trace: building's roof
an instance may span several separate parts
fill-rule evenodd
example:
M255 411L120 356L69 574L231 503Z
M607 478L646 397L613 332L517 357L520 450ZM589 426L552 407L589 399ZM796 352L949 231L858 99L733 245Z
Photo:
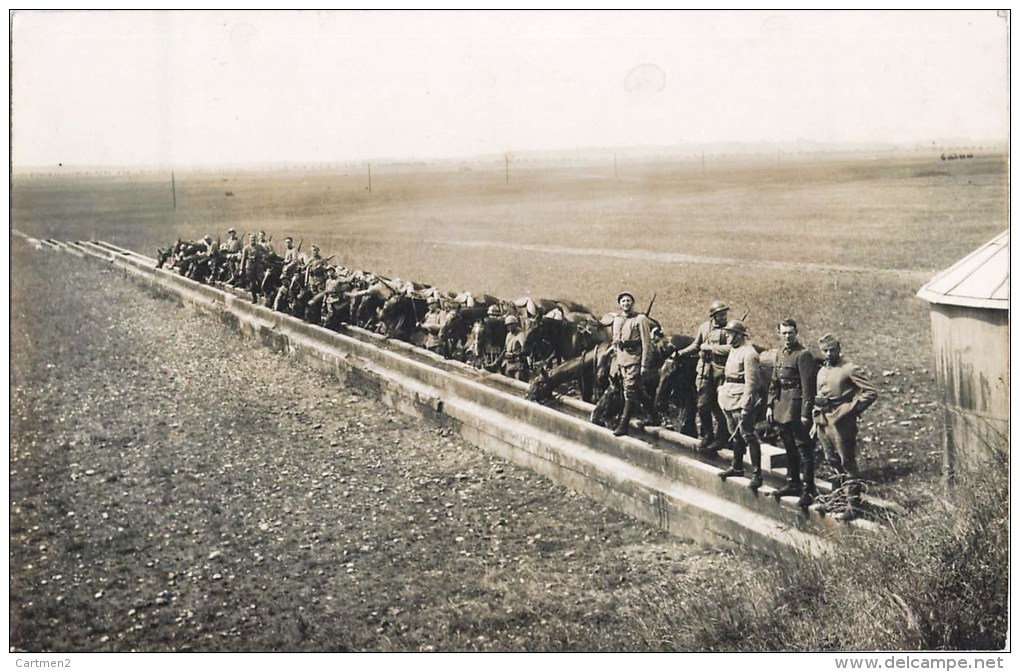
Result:
M917 292L917 296L932 303L1009 310L1009 231L1007 230L944 271L938 274Z

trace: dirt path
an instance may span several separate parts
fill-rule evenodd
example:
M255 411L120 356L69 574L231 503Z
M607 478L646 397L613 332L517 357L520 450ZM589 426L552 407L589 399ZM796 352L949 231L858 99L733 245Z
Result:
M632 260L643 263L694 264L752 267L788 271L854 273L889 275L921 283L928 281L932 276L931 271L902 269L886 269L847 265L765 260L755 260L751 262L745 259L692 255L641 249L612 249L520 244L491 241L457 241L432 239L423 242L431 244L471 248L504 249L548 254Z
M32 250L20 240L12 240L10 519L10 642L12 650L51 651L647 650L658 622L654 599L674 594L680 584L709 598L723 557L677 541L528 472L493 458L443 431L393 412L373 399L244 340L215 322L148 294L120 273L67 255ZM745 560L724 559L750 572Z

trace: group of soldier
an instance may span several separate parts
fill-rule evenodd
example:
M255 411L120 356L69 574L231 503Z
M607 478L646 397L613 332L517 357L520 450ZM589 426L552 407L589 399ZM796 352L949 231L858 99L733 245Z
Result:
M330 264L332 257L323 259L318 245L311 245L309 254L302 254L292 237L285 237L282 255L276 252L264 230L249 234L247 244L242 246L235 229L229 228L225 242L217 243L210 234L196 241L178 242L171 248L160 251L159 267L175 269L183 275L202 281L217 281L251 292L251 303L261 303L275 310L291 313L308 320L313 313L321 326L336 326L330 319L343 303L351 305L380 288L385 295L396 293L423 299L427 310L412 327L421 334L420 344L430 351L449 356L449 344L442 340L441 333L448 315L443 309L442 294L433 288ZM488 363L486 368L527 383L530 372L528 359L525 355L525 341L518 316L505 313L499 306L490 305L483 320L499 322L501 347L497 360ZM374 322L375 312L367 314L359 326L378 327ZM275 282L267 283L274 265L279 268ZM305 310L308 305L315 311Z
M797 496L799 505L806 509L818 496L815 481L816 441L821 444L826 460L836 472L835 484L846 491L837 518L848 521L859 515L862 487L856 458L858 417L877 400L877 391L861 367L843 357L839 339L829 332L817 341L822 354L821 363L798 339L797 321L785 318L776 326L780 343L768 381L762 382L760 352L751 342L749 331L742 320L728 320L728 305L718 300L709 307L709 320L700 325L693 343L671 355L678 358L698 356L696 380L699 450L712 454L725 447L732 451L731 466L719 474L722 479L745 476L744 455L749 452L751 471L748 487L755 490L762 485L761 444L754 426L763 408L767 422L776 428L779 440L786 453L787 473L785 485L774 492L774 497ZM627 291L617 296L621 310L614 324L614 344L625 356L628 367L639 360L649 320L633 311L634 297ZM632 405L645 403L640 386L625 368L623 378L627 406L623 417L628 420ZM650 425L660 421L652 409ZM623 425L616 432L625 433Z
M785 486L775 491L774 497L797 496L799 506L806 508L818 497L815 481L816 443L821 445L825 458L836 472L835 482L848 493L838 517L847 521L859 514L861 487L856 457L857 419L877 398L877 391L862 369L842 356L840 340L830 333L819 338L820 362L798 339L797 322L786 318L776 326L780 343L769 379L762 381L761 348L753 345L743 320L729 320L729 306L718 300L709 306L709 319L700 325L693 342L669 355L677 360L696 356L697 430L700 451L712 455L725 448L732 452L731 466L719 474L722 479L745 476L744 455L749 454L751 469L748 487L756 490L763 484L761 445L755 426L764 412L764 420L775 428L786 457L787 471ZM313 301L319 301L324 325L343 288L348 299L371 291L372 275L329 265L314 244L309 255L302 255L287 236L283 255L276 255L265 232L252 233L244 246L231 228L226 242L216 247L209 235L193 245L191 254L178 258L178 268L185 273L219 253L226 282L250 290L253 303L261 300L280 311L287 300L288 280L298 275ZM661 424L660 412L640 381L651 364L653 320L635 310L635 297L628 291L616 296L620 311L613 316L611 330L617 379L623 395L623 409L613 433L626 434L632 416L644 409L648 426ZM491 306L486 318L503 322L506 334L496 371L525 382L529 375L523 332L515 314L502 316L496 306ZM437 292L426 293L427 311L414 327L424 333L424 348L438 352L443 345L439 340L445 319ZM281 282L275 297L262 297L267 264L272 256L282 257ZM394 289L414 293L413 282Z

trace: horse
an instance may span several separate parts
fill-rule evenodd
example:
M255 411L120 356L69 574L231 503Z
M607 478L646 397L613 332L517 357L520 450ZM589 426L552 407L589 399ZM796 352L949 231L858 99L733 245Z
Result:
M390 296L378 311L379 331L388 337L404 341L411 342L419 324L427 311L427 303L425 299L411 296L401 293Z
M438 336L443 348L443 355L448 358L464 359L466 357L473 327L478 321L486 316L487 306L477 304L470 306L459 306L445 310L445 316L441 327Z
M607 343L602 343L549 370L541 368L536 371L530 383L526 398L531 401L541 402L550 398L557 388L565 384L576 383L583 400L590 403L597 397L602 396L602 391L608 384L609 360L612 356L612 347Z
M696 373L697 361L693 358L677 358L670 356L694 341L692 337L681 335L674 335L667 337L663 336L657 346L663 360L659 369L658 382L655 390L654 403L656 408L664 417L675 417L673 424L677 431L693 436L697 435L695 425L697 400L696 383Z
M474 366L492 372L498 372L505 346L507 330L504 321L497 317L486 317L475 322L471 331L468 348Z
M395 290L384 282L376 281L366 289L350 294L352 301L351 312L353 321L358 327L371 329L377 319L379 310L390 297L396 294Z
M558 307L540 318L526 319L524 323L525 343L525 355L529 357L534 371L546 365L563 363L583 353L596 345L610 340L610 335L592 314L580 311L565 313Z
M281 272L284 265L283 257L273 253L267 255L265 262L265 270L260 284L263 296L268 297L275 297L282 283Z

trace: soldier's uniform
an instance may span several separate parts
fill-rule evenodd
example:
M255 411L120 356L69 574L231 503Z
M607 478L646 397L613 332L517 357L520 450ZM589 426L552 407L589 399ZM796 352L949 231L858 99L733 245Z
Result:
M504 356L504 375L519 380L527 382L529 375L527 363L524 353L525 336L521 329L513 330L511 325L519 325L517 318L509 315L505 320L508 331L505 341Z
M637 405L643 405L650 415L650 424L660 424L660 419L652 401L644 391L641 381L643 370L652 368L653 349L650 331L652 324L649 318L643 314L631 312L618 314L614 317L612 328L616 368L621 381L624 399L624 411L613 434L621 435L626 433L632 413ZM633 296L627 291L618 295L618 304L623 296L629 296L633 302Z
M243 249L241 255L241 273L248 283L252 296L252 302L256 303L261 293L261 282L265 268L266 259L264 249L260 246L251 238L249 242Z
M717 318L713 317L700 326L694 341L687 347L677 352L676 357L691 355L699 355L696 373L698 429L701 450L725 448L727 419L718 402L718 391L725 378L724 370L731 347L729 334L723 329L725 322L718 324ZM713 315L717 313L725 314L727 307L716 301L710 311Z
M283 263L286 264L296 262L298 258L298 250L291 246L286 248L283 257Z
M313 251L313 256L308 259L305 271L305 285L307 289L312 295L316 295L320 293L325 289L325 285L327 274L327 264L321 257L317 249Z
M728 332L742 334L746 340L730 349L724 369L724 381L718 392L719 405L726 415L727 425L732 441L732 467L721 475L724 479L730 476L742 476L744 472L743 460L745 449L749 450L752 466L751 488L758 488L762 482L761 455L760 443L755 432L755 411L759 402L759 354L746 338L747 332L741 321L733 320L724 327Z
M425 349L441 354L442 347L442 343L439 336L443 323L443 314L439 307L439 301L431 298L428 301L429 309L422 321L420 326L426 333L424 344Z
M241 253L243 246L234 229L228 229L228 240L220 246L225 255L227 271L229 276L225 281L234 285L239 280L240 276L239 268Z
M777 354L769 389L769 406L772 410L774 423L778 426L779 437L787 456L787 486L776 492L778 496L789 494L801 494L801 489L812 498L816 493L814 478L815 471L814 458L815 445L809 434L811 428L803 423L803 418L811 418L815 402L816 364L814 356L796 341L788 346L784 345Z
M326 279L324 287L324 297L321 312L320 320L322 325L325 326L330 323L336 305L341 299L341 293L345 284L341 279L337 277L335 270L331 268Z
M856 459L857 418L878 399L878 391L860 367L840 356L834 364L826 360L817 372L817 387L813 415L817 435L823 446L827 460L839 473L842 479L857 479L859 475ZM838 340L831 335L825 335L819 342L822 347L835 342L838 347Z

